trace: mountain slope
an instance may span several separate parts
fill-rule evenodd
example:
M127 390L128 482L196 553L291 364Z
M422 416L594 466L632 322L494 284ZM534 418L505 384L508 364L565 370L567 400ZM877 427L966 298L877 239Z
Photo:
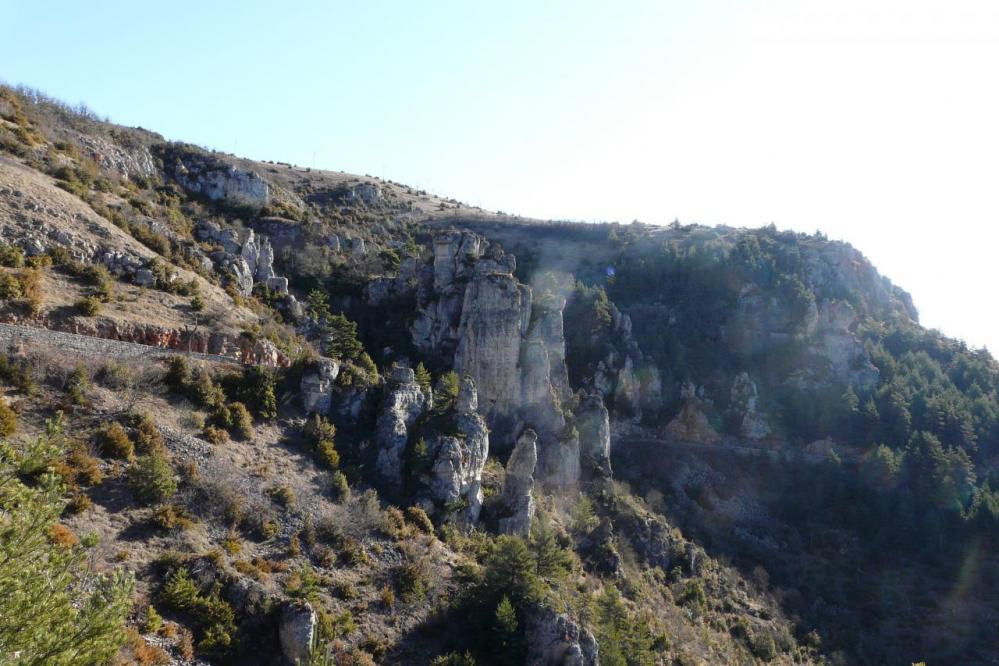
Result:
M12 440L23 448L60 409L65 433L50 464L66 482L69 529L101 533L95 559L101 568L126 567L138 575L131 636L120 657L146 663L161 649L182 660L279 662L304 656L311 635L340 663L469 663L901 663L990 663L997 643L995 613L999 368L990 356L921 328L911 299L847 244L776 229L553 223L490 214L377 179L246 160L166 141L149 131L114 126L26 90L0 90L0 222L4 320L229 357L241 366L85 359L39 344L8 350L0 369L20 429Z

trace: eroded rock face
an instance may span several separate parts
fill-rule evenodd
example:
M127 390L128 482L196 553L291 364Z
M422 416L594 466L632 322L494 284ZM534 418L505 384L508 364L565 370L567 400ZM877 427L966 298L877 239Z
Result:
M483 499L481 484L482 474L489 452L489 432L483 417L477 413L477 397L474 382L466 376L462 381L456 404L457 415L455 425L461 437L447 436L438 437L431 449L434 460L430 483L431 496L437 505L448 506L460 505L455 517L460 524L471 525L478 521Z
M367 205L373 205L377 203L381 200L381 191L378 185L374 183L364 182L355 186L351 189L351 193Z
M254 281L263 282L275 277L273 265L274 255L273 249L268 239L258 239L251 229L247 238L242 245L240 256L245 260Z
M258 339L251 342L246 338L240 338L241 358L243 363L273 367L288 367L291 360L270 341L266 339Z
M489 266L477 267L474 276L465 290L458 333L458 342L454 358L455 371L474 378L479 394L481 409L489 422L495 427L515 414L521 405L521 378L519 369L521 338L526 333L531 311L531 293L528 287L517 282L511 274L489 271Z
M171 329L150 325L123 323L100 317L94 318L73 317L65 320L50 322L50 328L65 332L182 351L201 353L227 357L235 362L276 367L289 367L290 359L266 339L251 344L246 338L212 331Z
M501 500L501 516L498 522L498 528L500 533L528 536L535 511L535 506L532 494L534 483L534 473L538 458L537 435L533 430L527 429L520 436L506 465L506 477Z
M229 274L241 295L250 295L255 284L262 283L271 291L284 296L286 310L296 317L300 315L293 311L296 302L289 292L287 278L276 275L274 264L275 252L268 238L257 236L252 229L247 232L245 240L240 242L238 233L234 229L221 227L211 222L200 223L194 233L199 240L218 246L220 250L212 252L209 261L218 267L220 272Z
M376 424L376 443L378 447L376 470L384 482L398 486L402 481L403 456L408 438L409 429L426 409L427 397L415 380L414 371L410 368L395 366L388 380L387 394Z
M411 329L415 346L474 380L478 393L478 411L485 417L492 432L494 446L509 447L516 432L527 426L536 433L540 460L538 478L551 486L564 487L578 483L580 475L579 440L568 430L564 405L571 395L566 364L563 319L565 286L557 276L546 276L539 280L539 300L535 300L532 288L519 282L513 275L516 265L514 258L475 234L466 232L446 232L434 237L432 264L418 271L418 315ZM384 301L384 285L368 294L369 300Z
M580 456L583 478L593 478L606 479L611 477L610 452L610 432L609 413L599 392L593 392L583 398L577 411L577 427L579 432Z
M258 208L265 206L269 200L269 187L267 182L252 172L238 169L211 155L198 153L191 151L177 151L172 161L167 160L166 169L176 182L189 191L202 195L213 201L225 201L233 204Z
M340 366L334 359L322 358L315 364L311 370L303 374L300 386L304 411L308 414L316 413L325 415L329 410L331 405L334 382L339 374Z
M599 662L599 650L597 642L591 633L565 614L560 614L548 607L540 607L529 613L526 619L526 630L527 654L524 663L528 666L597 666Z
M822 303L818 310L815 332L810 349L827 363L832 376L849 384L860 392L870 391L877 386L879 379L879 371L871 362L864 344L855 334L858 323L858 317L852 306L844 301L827 301Z
M771 435L771 430L765 418L758 412L757 403L758 397L756 385L745 371L735 377L731 391L731 405L739 426L739 432L744 437L756 440L765 439Z
M301 604L288 604L282 610L280 618L279 632L282 654L288 664L307 664L316 630L317 616L311 604L305 602Z
M76 138L84 152L90 155L99 165L102 170L114 173L127 180L138 178L151 178L156 172L156 166L151 154L145 146L136 146L127 148L98 136L81 133L76 133Z

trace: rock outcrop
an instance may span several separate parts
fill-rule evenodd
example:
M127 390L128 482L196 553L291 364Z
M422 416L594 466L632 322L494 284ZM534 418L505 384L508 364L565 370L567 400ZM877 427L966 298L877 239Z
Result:
M580 458L582 469L582 478L587 479L607 479L611 477L610 451L610 432L609 413L599 392L593 392L583 397L576 414L580 446Z
M825 301L818 309L816 324L809 348L827 367L832 377L850 385L859 392L865 393L877 386L879 379L879 371L872 363L863 342L854 334L859 322L857 314L851 305L844 301Z
M334 383L339 373L340 367L337 361L327 358L321 358L302 376L300 387L304 411L308 414L326 414L331 406Z
M479 392L480 408L493 428L505 432L509 430L521 406L521 384L520 361L522 336L527 332L531 311L531 292L528 287L517 282L511 273L501 271L501 266L492 261L485 260L476 265L475 273L465 289L458 332L458 342L454 357L454 367L457 372L473 377Z
M471 525L478 521L483 499L482 487L482 472L489 453L489 432L483 417L477 413L477 396L474 382L466 376L462 381L456 405L455 427L459 436L441 436L436 439L430 452L434 461L429 485L432 499L436 505L455 511L455 517L460 524Z
M376 423L376 442L378 449L376 464L376 471L385 483L397 488L402 481L403 456L411 427L427 407L427 397L415 379L414 371L410 368L397 366L392 369L387 385L387 393Z
M243 336L235 336L215 331L164 328L159 326L124 323L101 317L91 318L74 317L50 322L52 329L61 331L111 340L134 343L166 349L226 357L237 363L275 367L289 367L290 358L267 339L252 340Z
M695 386L688 382L681 390L682 407L678 415L667 424L664 431L666 435L683 441L705 444L716 444L720 438L717 432L711 425L702 407L702 402Z
M757 403L758 397L756 385L746 372L741 372L735 378L731 391L730 404L741 436L755 440L765 439L771 435L771 429L765 418L758 411Z
M317 620L317 616L311 604L305 602L300 604L294 603L285 605L281 612L279 624L279 634L282 654L287 664L296 665L308 663L315 635Z
M767 295L754 284L743 287L726 329L725 338L731 351L743 357L749 357L770 351L775 347L795 341L803 342L807 361L800 364L810 369L809 373L799 372L790 378L799 386L823 386L832 383L848 384L859 392L867 392L878 384L878 369L871 362L864 344L856 334L858 315L848 302L836 300L810 301L803 308L793 309L773 295ZM886 293L876 291L888 301L902 303ZM906 312L904 305L895 305L895 312Z
M274 267L274 251L268 238L258 237L252 229L248 231L244 240L240 241L239 235L234 229L221 227L211 222L201 222L195 230L195 238L220 248L210 254L210 259L222 273L228 273L242 295L249 295L256 283L262 283L270 290L283 295L288 295L288 279L276 275Z
M597 642L591 633L567 615L558 613L550 607L544 606L532 610L527 614L525 632L527 651L524 664L528 666L597 666L599 662L599 650Z
M498 521L498 529L500 533L528 536L535 511L535 505L532 493L534 484L534 474L538 459L537 435L533 430L527 429L520 436L506 465L506 477L500 504L500 517Z
M268 183L253 172L239 169L212 155L185 149L181 147L172 146L165 149L168 154L164 155L164 166L167 173L186 190L204 196L213 201L223 201L231 204L255 208L261 208L269 203L270 195Z
M149 149L142 145L123 146L99 136L91 135L80 132L73 132L83 152L87 154L97 162L102 171L113 173L127 180L133 180L137 178L150 178L156 174L156 166Z
M514 278L515 259L474 233L446 232L434 237L432 263L419 270L418 315L411 329L415 347L474 380L479 399L479 412L485 417L492 432L494 445L509 448L516 433L527 426L537 434L540 460L538 479L557 487L572 486L580 480L579 441L568 427L564 406L570 395L563 328L566 286L549 277L541 282L537 301L531 288ZM382 301L395 287L382 285L368 293L368 300Z

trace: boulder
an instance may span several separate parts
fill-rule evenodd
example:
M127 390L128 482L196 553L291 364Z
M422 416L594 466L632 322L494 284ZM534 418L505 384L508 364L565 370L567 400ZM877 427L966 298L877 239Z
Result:
M134 280L135 284L141 287L150 288L154 286L155 282L155 277L151 270L147 268L142 268L135 272Z
M326 414L330 408L334 383L339 373L340 367L337 361L327 358L320 358L309 371L303 374L300 386L304 412L310 413Z
M558 613L550 607L544 606L531 610L526 616L525 637L527 645L527 654L523 663L527 666L597 666L599 662L599 650L597 642L591 633L567 615Z
M271 341L263 338L252 341L244 337L240 339L241 362L245 364L272 367L289 367L290 359Z
M316 630L317 618L314 608L308 602L285 605L280 614L279 635L282 654L287 663L294 665L309 663L309 658Z
M270 277L264 280L266 287L277 294L286 295L288 294L288 278L284 277Z

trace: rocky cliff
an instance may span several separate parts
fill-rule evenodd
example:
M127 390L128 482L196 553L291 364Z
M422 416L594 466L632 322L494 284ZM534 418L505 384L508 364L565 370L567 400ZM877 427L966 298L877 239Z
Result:
M567 428L567 402L571 396L566 361L563 316L565 305L564 286L547 280L537 299L532 288L514 278L515 259L475 234L448 231L434 237L432 263L426 267L418 297L418 315L411 329L414 346L451 363L457 372L473 378L479 395L479 411L486 419L500 448L510 448L518 432L530 426L538 436L539 479L557 488L576 485L581 475L580 450L577 434Z

